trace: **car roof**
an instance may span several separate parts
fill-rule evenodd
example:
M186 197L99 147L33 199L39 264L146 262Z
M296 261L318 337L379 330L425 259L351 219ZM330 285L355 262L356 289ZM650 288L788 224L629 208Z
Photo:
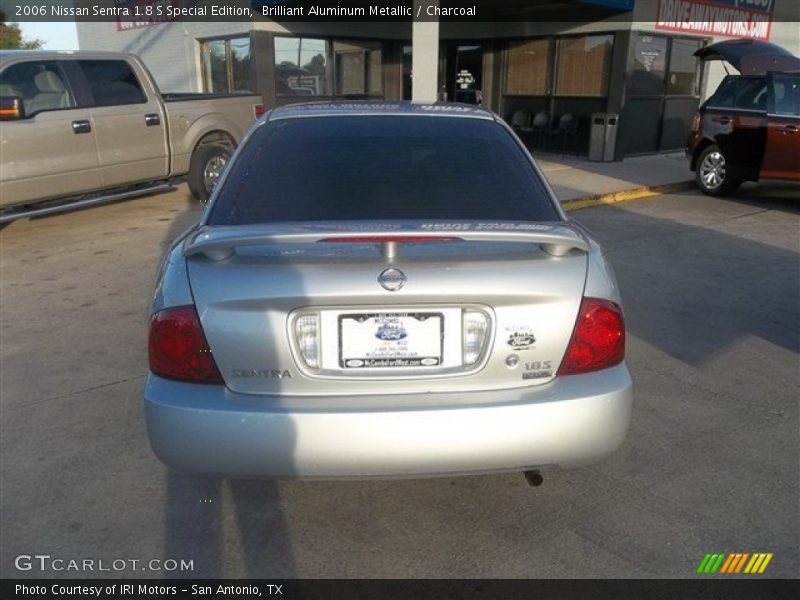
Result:
M360 116L378 115L387 116L434 116L468 118L491 120L495 120L495 115L490 111L479 106L457 103L438 102L434 103L416 103L408 101L342 101L338 102L316 102L293 104L276 108L269 112L268 121L296 118L315 117Z

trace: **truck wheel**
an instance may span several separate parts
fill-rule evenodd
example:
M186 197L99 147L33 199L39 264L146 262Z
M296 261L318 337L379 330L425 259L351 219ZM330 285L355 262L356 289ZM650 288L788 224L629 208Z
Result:
M202 144L195 149L190 162L190 167L187 179L189 187L194 197L201 201L207 200L210 196L229 160L231 153L229 148L220 144Z
M741 185L741 179L737 178L731 174L731 170L724 155L717 145L710 145L702 151L698 158L695 174L695 178L698 186L703 193L713 196L725 196L733 193Z

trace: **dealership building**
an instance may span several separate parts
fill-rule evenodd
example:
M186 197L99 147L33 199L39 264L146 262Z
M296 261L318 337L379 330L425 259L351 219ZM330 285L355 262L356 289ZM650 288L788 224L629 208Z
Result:
M800 56L800 2L791 0L499 0L486 9L478 5L478 21L442 19L414 20L290 20L279 16L238 21L144 21L78 22L80 49L124 51L141 56L163 91L224 92L250 89L262 95L268 107L308 100L368 99L481 102L512 124L531 148L587 155L593 114L606 113L618 115L614 158L682 149L696 108L726 74L722 63L701 64L692 54L704 44L745 36L777 43ZM117 0L117 4L160 5L173 0Z

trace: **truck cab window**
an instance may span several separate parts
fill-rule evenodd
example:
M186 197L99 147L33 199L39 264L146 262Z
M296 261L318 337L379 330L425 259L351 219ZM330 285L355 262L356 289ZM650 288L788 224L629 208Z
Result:
M96 106L108 106L143 103L147 101L144 93L138 80L127 62L118 60L83 60L79 62L93 95Z
M2 73L0 88L0 96L18 97L22 99L26 115L32 116L39 112L72 108L76 106L74 97L58 64L54 61L31 61L12 65Z

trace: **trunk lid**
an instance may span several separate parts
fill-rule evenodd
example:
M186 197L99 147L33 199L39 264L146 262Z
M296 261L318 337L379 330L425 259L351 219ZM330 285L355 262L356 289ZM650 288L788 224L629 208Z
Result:
M589 245L582 235L565 224L405 223L386 226L373 223L329 223L316 225L202 228L186 239L184 250L192 293L209 346L228 388L241 393L310 396L395 394L486 390L539 385L552 380L565 353L574 326L585 283ZM306 363L295 334L295 318L317 315L320 364L316 369ZM477 361L464 365L465 315L484 314L488 328ZM403 359L352 368L345 364L365 346L371 357L376 347L393 349L396 342L403 345ZM422 340L437 360L422 364L412 358L426 354L413 345ZM400 271L404 281L394 292L398 279L384 277L385 288L378 278L388 270Z

